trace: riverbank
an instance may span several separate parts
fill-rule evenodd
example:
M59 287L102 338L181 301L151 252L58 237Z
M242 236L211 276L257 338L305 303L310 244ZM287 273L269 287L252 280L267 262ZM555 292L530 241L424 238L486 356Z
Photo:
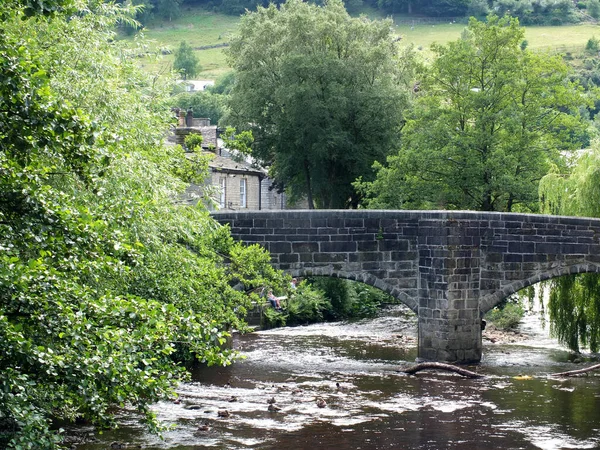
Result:
M529 339L529 335L517 329L502 330L497 328L492 324L488 324L485 329L482 333L482 338L483 342L487 342L500 345L516 343L524 341Z

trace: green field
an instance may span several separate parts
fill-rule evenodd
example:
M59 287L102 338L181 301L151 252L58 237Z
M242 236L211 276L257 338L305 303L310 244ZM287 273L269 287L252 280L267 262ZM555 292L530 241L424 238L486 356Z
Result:
M583 50L588 40L595 36L600 38L600 26L592 24L580 24L582 25L558 26L538 26L525 28L525 38L528 42L528 48L537 50L560 51L568 51L575 52ZM458 39L465 25L445 23L434 25L397 25L396 27L404 42L412 43L425 49L435 42L442 43Z
M145 36L158 48L176 49L180 42L184 40L195 48L227 43L231 35L236 31L239 17L219 14L196 8L186 8L181 17L170 22L151 22L144 31ZM576 25L554 27L544 26L526 28L526 38L528 42L528 48L542 51L579 53L591 37L600 37L600 26L591 24ZM403 18L395 27L404 44L412 43L418 48L426 51L433 42L442 43L458 39L465 25L457 23L420 24ZM229 70L223 52L223 47L195 51L202 67L202 72L195 78L202 79L215 79ZM144 60L143 66L149 70L169 69L173 61L173 55L164 55L157 61ZM377 18L377 11L368 11L369 15Z
M156 22L148 24L144 31L144 35L158 48L167 48L174 50L178 47L179 43L184 40L194 48L227 43L231 33L235 32L239 21L239 17L213 13L202 9L194 9L186 8L181 17L170 22ZM213 48L204 50L195 51L200 60L202 71L196 78L201 79L214 79L221 75L229 70L223 52L223 48ZM150 60L143 62L144 67L150 69L158 69L172 66L173 55L164 55L158 61Z

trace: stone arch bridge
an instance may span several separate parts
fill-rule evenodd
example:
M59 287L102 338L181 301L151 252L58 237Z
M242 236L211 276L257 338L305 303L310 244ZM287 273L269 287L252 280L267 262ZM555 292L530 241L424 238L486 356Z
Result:
M274 266L295 276L331 276L360 281L385 291L409 306L418 316L418 354L421 359L463 363L480 361L482 353L481 317L504 298L523 288L544 280L568 274L600 271L600 219L523 214L456 211L325 210L288 210L283 211L217 212L211 214L218 222L229 225L234 238L250 244L258 243L270 251Z

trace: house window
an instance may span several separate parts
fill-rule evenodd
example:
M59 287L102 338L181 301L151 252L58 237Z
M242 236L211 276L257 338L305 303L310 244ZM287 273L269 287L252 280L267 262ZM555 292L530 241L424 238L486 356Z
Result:
M220 208L225 208L226 204L226 178L222 176L219 180L220 192L219 204Z
M242 208L246 208L247 206L247 181L245 178L241 178L243 179L240 179L240 207Z

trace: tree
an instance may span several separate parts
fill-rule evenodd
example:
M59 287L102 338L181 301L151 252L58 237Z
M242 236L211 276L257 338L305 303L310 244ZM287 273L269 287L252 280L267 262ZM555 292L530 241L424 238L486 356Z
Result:
M465 0L427 0L423 1L405 0L378 0L376 3L380 8L391 14L399 14L403 13L437 17L444 16L449 17L463 16L467 11L470 2Z
M170 21L174 18L177 18L180 14L180 8L181 0L153 0L154 5L156 9L156 14Z
M213 93L209 90L202 91L191 93L182 93L174 97L171 103L175 106L185 110L192 109L194 117L201 117L210 118L212 123L217 124L223 115L224 113L226 100L223 95Z
M388 166L379 166L377 180L372 183L360 183L356 186L371 199L367 203L370 207L409 208L459 208L490 211L535 211L537 207L537 192L539 180L548 170L550 162L560 163L560 150L577 147L575 136L583 124L577 109L587 102L576 85L567 81L568 70L561 58L521 49L524 32L515 18L490 16L485 24L472 18L462 38L447 45L432 45L436 58L423 75L414 112L404 129L401 151L388 159Z
M593 353L600 349L600 274L594 273L568 275L550 280L550 295L548 309L552 333L564 344L574 351L579 351L581 346L588 346ZM540 199L543 213L592 217L600 217L600 146L596 140L590 150L582 151L570 173L561 172L555 166L540 182Z
M590 0L588 3L587 11L590 15L592 17L596 19L600 18L600 1L596 0Z
M196 55L195 55L192 47L183 40L175 53L175 59L173 65L174 70L178 71L183 75L184 79L195 76L200 70L199 61Z
M401 60L390 28L391 22L350 18L340 0L330 0L321 7L295 0L290 0L278 9L275 5L249 12L242 18L238 35L232 39L227 53L229 62L236 72L236 82L231 92L228 122L239 130L251 130L254 136L252 155L270 169L270 176L289 193L292 199L307 198L309 207L340 208L356 205L358 201L350 183L359 175L369 176L374 161L383 160L395 145L408 99L404 83L410 76L412 61L409 56Z
M51 420L87 420L99 426L111 426L116 406L133 405L153 427L157 425L149 405L160 399L172 398L176 384L188 376L179 361L194 358L208 364L229 364L236 355L221 347L231 327L244 329L242 318L250 297L232 286L284 285L283 276L270 266L268 253L256 246L244 247L233 242L226 229L217 225L203 209L176 206L175 200L190 178L202 177L180 147L166 147L160 143L171 121L166 86L135 69L135 50L114 39L113 27L118 20L131 20L127 9L91 0L80 14L61 15L59 1L42 4L57 8L50 18L25 18L25 11L14 2L0 4L0 12L4 19L0 37L0 448L54 449L62 438Z

